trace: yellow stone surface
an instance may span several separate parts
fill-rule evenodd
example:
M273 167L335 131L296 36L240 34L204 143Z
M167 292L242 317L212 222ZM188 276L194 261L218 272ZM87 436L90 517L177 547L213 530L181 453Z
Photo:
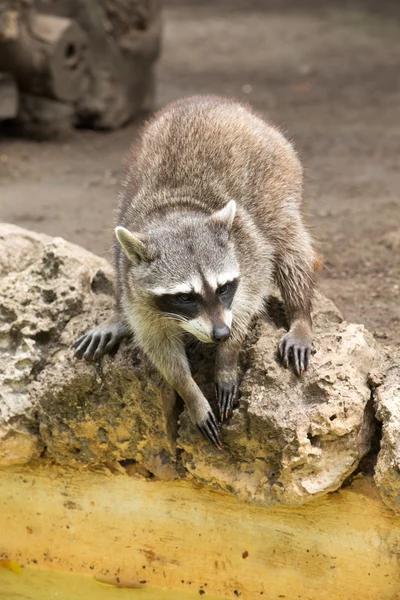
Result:
M128 592L95 582L122 585L135 598L158 598L167 600L170 595L151 596L151 588L170 588L176 590L170 598L180 599L178 592L186 592L181 599L204 592L204 599L216 597L247 600L284 598L292 600L400 600L400 518L382 504L371 481L360 476L348 487L301 507L265 509L244 504L227 495L210 491L188 482L161 482L102 472L67 470L49 466L0 471L0 558L12 560L30 570L34 567L90 576L79 580L95 583L99 592L96 598L114 598L114 592ZM11 600L15 597L5 595L6 585L14 577L16 594L24 576L2 568L0 577L0 599ZM76 579L70 576L71 586ZM32 600L40 599L32 593Z
M32 568L24 568L21 576L17 577L12 573L5 573L0 571L0 599L5 600L48 600L52 599L61 600L193 600L199 597L198 593L180 592L173 590L144 588L140 589L119 588L105 584L98 583L93 577L87 575L66 573ZM207 600L219 600L214 596L206 595Z

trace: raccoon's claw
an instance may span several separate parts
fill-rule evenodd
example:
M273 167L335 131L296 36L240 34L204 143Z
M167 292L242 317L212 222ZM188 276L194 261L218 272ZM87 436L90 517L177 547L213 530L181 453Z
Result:
M221 449L223 444L221 443L219 427L215 417L211 410L210 411L204 420L201 424L197 424L197 428L206 439L213 444L216 448Z
M311 344L309 340L304 340L296 338L290 332L284 336L280 342L279 347L279 352L283 362L283 367L288 368L290 360L292 362L295 373L299 376L303 374L307 369L310 361L311 351Z
M216 392L219 411L220 417L220 422L223 422L227 420L234 406L237 394L237 383L238 382L234 381L230 384L226 384L216 383Z
M125 334L120 325L115 324L93 329L87 332L76 341L73 346L75 349L75 356L79 359L83 358L88 361L95 360L104 356L105 354L115 352L117 351L122 338Z

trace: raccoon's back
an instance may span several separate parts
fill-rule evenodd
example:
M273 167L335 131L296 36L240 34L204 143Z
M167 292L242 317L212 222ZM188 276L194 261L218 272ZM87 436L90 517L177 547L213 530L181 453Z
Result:
M263 197L267 188L272 186L275 193L297 194L302 182L302 169L293 148L280 132L253 113L249 108L231 100L214 97L193 97L175 102L157 114L145 129L138 159L138 167L146 180L146 184L154 188L174 189L183 187L202 188L223 188L240 203Z
M278 130L251 111L249 107L232 100L210 96L200 96L177 101L169 105L155 115L144 127L139 143L134 146L126 180L121 195L117 220L118 224L143 226L151 213L165 211L179 203L193 206L206 212L220 208L230 199L235 199L238 205L266 232L267 223L279 220L282 213L298 206L301 199L302 189L302 169L293 147Z

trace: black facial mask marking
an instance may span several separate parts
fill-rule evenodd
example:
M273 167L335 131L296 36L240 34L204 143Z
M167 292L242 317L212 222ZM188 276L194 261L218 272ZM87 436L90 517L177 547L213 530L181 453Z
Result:
M166 294L161 296L158 296L154 299L159 310L164 313L176 314L178 316L182 316L190 320L196 318L200 311L201 296L197 294L178 294L174 295L170 294ZM188 295L190 299L185 301L183 297Z
M232 304L234 296L236 292L238 285L238 279L233 280L221 286L215 291L220 301L224 308L230 308Z
M206 306L211 314L220 305L226 309L230 309L236 291L238 286L238 278L219 287L215 292L210 289L206 289L205 297L195 293L185 294L166 294L155 297L155 302L158 309L162 312L184 317L189 320L196 318L199 314L202 307Z

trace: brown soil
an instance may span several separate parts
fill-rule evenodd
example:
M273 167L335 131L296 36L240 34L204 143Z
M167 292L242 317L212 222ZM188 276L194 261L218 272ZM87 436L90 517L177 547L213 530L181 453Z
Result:
M295 143L305 166L306 178L307 220L325 258L325 267L320 278L322 290L338 304L347 319L362 322L380 339L400 344L400 168L400 6L387 1L349 2L299 2L295 0L246 2L192 2L169 2L165 12L165 35L163 55L158 68L158 106L183 95L214 93L245 99L279 125ZM1 220L53 235L62 236L99 254L106 255L111 244L113 212L123 160L137 127L137 123L113 133L98 133L90 131L61 132L54 139L43 141L2 135L0 146Z

